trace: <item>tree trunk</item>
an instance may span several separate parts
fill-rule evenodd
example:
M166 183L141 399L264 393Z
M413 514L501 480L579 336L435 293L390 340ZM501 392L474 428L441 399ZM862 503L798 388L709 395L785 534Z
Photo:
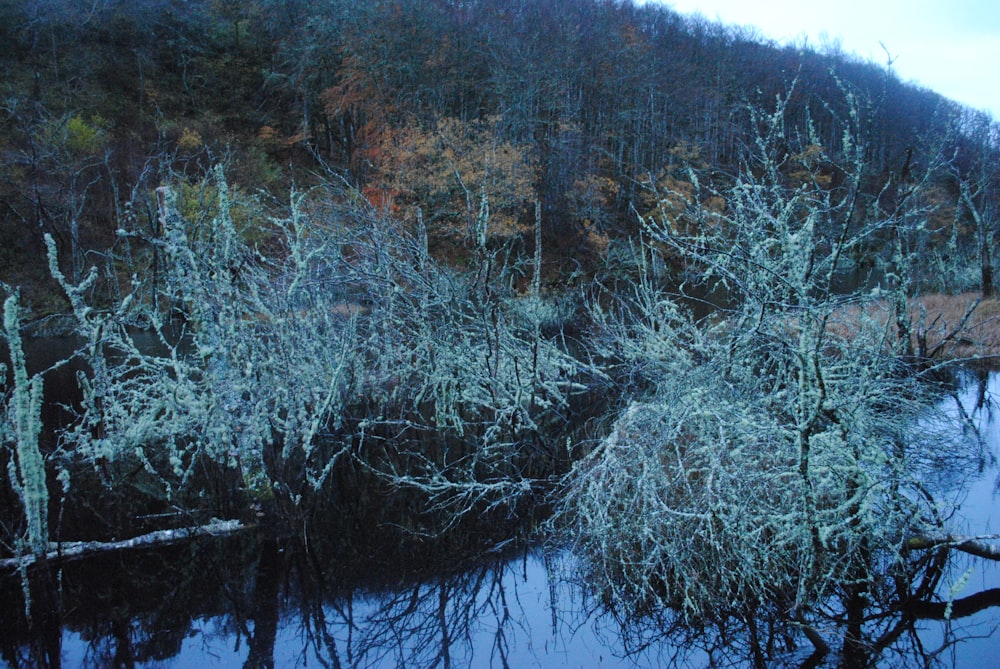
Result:
M981 284L981 294L984 299L993 297L994 293L994 288L992 264L991 253L988 231L983 228L980 235Z

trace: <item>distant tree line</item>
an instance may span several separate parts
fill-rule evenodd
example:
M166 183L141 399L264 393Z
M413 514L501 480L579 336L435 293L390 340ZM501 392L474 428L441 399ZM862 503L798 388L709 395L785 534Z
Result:
M1 107L0 233L5 280L17 284L46 280L29 259L43 253L42 236L51 233L78 280L87 255L108 251L116 230L140 225L155 233L155 217L149 194L170 173L202 175L210 165L225 161L234 187L285 193L290 182L309 183L320 165L345 177L376 205L410 217L419 206L437 252L448 254L471 220L469 203L485 188L511 224L505 230L530 246L535 201L541 203L549 280L599 264L611 241L633 234L647 191L681 162L694 159L716 178L731 178L739 156L756 131L747 105L769 105L796 80L788 125L828 148L848 114L858 112L874 171L870 189L894 174L898 183L945 154L957 177L942 183L941 200L954 207L965 178L985 186L968 191L984 199L996 189L998 132L995 120L897 78L888 63L865 62L827 45L779 45L750 30L685 16L653 3L535 0L456 2L440 0L257 0L155 0L151 2L52 0L5 3L0 10ZM994 235L977 221L965 198L958 218L968 239ZM60 292L52 284L28 300L35 313L53 309L45 297ZM862 102L851 111L841 89Z

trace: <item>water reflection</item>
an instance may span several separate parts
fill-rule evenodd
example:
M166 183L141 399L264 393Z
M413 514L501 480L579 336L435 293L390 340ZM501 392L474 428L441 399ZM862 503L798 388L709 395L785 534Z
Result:
M340 508L319 512L305 538L265 531L198 540L163 548L121 552L29 571L33 618L26 620L22 580L16 577L0 579L0 661L11 667L296 667L657 667L754 666L748 641L707 630L683 630L668 614L646 620L643 628L620 623L589 595L585 583L575 582L572 556L528 544L530 527L498 518L435 538L418 537L376 513ZM923 581L900 585L910 592L930 589L936 595L897 610L863 610L859 653L815 655L805 637L776 635L767 648L766 666L797 667L989 666L1000 653L1000 566L952 551L949 555L928 553L926 569L916 572ZM976 379L948 401L977 427L980 447L925 461L928 482L957 527L973 536L996 532L997 446L1000 441L1000 414L992 397L1000 387L1000 377L993 374ZM823 630L832 644L843 631ZM767 616L761 616L762 635L766 635Z
M952 550L937 588L936 601L915 607L909 612L918 619L915 625L925 652L944 666L990 666L1000 654L1000 569L1000 564ZM1000 372L979 370L972 373L961 389L949 400L946 408L967 418L970 430L967 436L980 447L961 451L966 458L944 457L932 481L937 487L934 491L945 504L942 512L950 516L950 524L966 536L987 536L1000 532L996 502L1000 488L1000 470L997 459L1000 443Z
M522 548L472 563L438 554L431 565L429 554L370 555L376 574L395 561L399 577L392 582L372 580L361 562L332 563L298 544L247 536L180 547L68 564L61 570L62 594L51 608L65 611L60 620L36 621L31 634L19 616L17 583L6 583L0 641L4 660L11 666L141 666L287 667L292 666L372 667L424 666L428 667L632 666L620 658L624 649L610 636L596 636L585 599L560 576L559 566L547 553Z
M7 583L0 641L4 661L11 667L58 666L281 667L304 666L351 667L529 667L748 666L739 639L717 639L712 648L646 639L642 648L577 585L567 578L569 556L523 548L449 572L445 555L435 564L411 562L406 555L371 557L374 562L398 561L400 576L395 582L376 582L363 577L364 564L317 563L301 545L247 536L64 565L61 575L61 618L36 621L32 634L18 618L17 594ZM1000 652L998 640L985 637L997 626L997 608L997 599L997 570L986 570L968 589L977 592L954 603L951 621L941 621L945 604L869 621L869 639L882 638L878 666L972 666ZM809 652L775 648L771 666L837 666L810 664Z

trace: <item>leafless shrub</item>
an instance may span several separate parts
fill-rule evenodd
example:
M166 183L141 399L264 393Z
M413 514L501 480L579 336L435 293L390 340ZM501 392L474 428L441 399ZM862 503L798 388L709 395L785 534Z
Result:
M143 282L111 310L97 311L86 302L86 286L72 284L61 275L52 246L52 271L70 297L85 345L81 353L91 370L79 379L85 393L78 422L63 434L64 451L113 472L117 462L137 463L158 481L164 496L173 500L207 461L238 475L245 489L256 495L280 493L296 505L324 486L335 469L351 458L388 485L423 490L432 505L456 520L472 509L513 503L532 492L532 480L552 473L532 463L553 457L540 445L539 433L567 420L570 399L598 372L573 358L557 338L542 336L542 326L551 327L551 311L537 290L523 298L512 289L516 263L505 246L490 246L487 219L480 220L472 267L464 271L441 264L428 255L426 234L375 212L347 194L324 191L294 194L286 217L254 222L256 236L268 239L266 253L236 224L223 171L211 175L217 197L210 216L191 221L181 214L171 187L158 190L161 238L152 240L167 263L160 299L145 299ZM158 341L155 350L138 345L127 325L142 322ZM155 304L171 306L167 314Z
M851 258L875 240L893 241L919 232L918 214L903 203L887 212L863 188L868 178L857 118L847 119L843 145L833 153L784 126L785 97L773 113L758 116L761 133L739 176L719 189L690 173L691 193L672 193L671 210L641 221L650 241L640 255L630 298L610 318L607 306L595 307L598 341L634 397L602 442L569 475L554 523L557 534L579 550L590 582L626 621L664 614L693 628L727 629L732 621L749 637L756 656L779 635L805 631L819 649L828 645L815 628L849 618L877 600L887 606L893 594L891 574L910 569L899 556L906 537L939 522L909 465L933 440L913 443L911 426L929 410L936 389L912 375L907 260L901 243L886 260L885 285L877 292L840 293L836 287ZM661 252L683 260L688 271L699 269L703 282L726 290L731 300L716 319L695 322L660 288L647 258ZM884 298L891 317L858 317L845 332L842 317L848 307L867 315L877 298ZM786 174L788 155L813 156L793 183ZM764 639L756 624L766 610L779 620ZM677 225L676 202L686 202L685 226ZM820 170L839 172L839 187L820 177ZM846 637L856 638L860 628L847 624ZM793 142L809 142L810 152Z

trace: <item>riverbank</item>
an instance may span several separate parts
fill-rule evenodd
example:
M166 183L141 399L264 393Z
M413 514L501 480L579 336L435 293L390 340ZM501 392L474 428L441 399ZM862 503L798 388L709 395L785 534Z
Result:
M953 360L972 359L1000 363L1000 301L996 297L984 299L977 293L966 293L957 295L933 294L910 298L909 305L911 340L915 351L937 360ZM859 323L866 321L888 332L895 332L893 305L889 300L874 300L862 307L851 306L836 314L831 324L833 331L849 337L856 331Z
M933 357L951 359L976 358L991 358L1000 360L1000 302L995 297L983 299L976 292L957 295L934 294L912 299L910 309L914 343L916 349L937 354Z
M958 295L935 294L910 299L910 319L914 349L939 359L989 358L1000 361L1000 302L994 297L984 299L977 293L965 293Z

